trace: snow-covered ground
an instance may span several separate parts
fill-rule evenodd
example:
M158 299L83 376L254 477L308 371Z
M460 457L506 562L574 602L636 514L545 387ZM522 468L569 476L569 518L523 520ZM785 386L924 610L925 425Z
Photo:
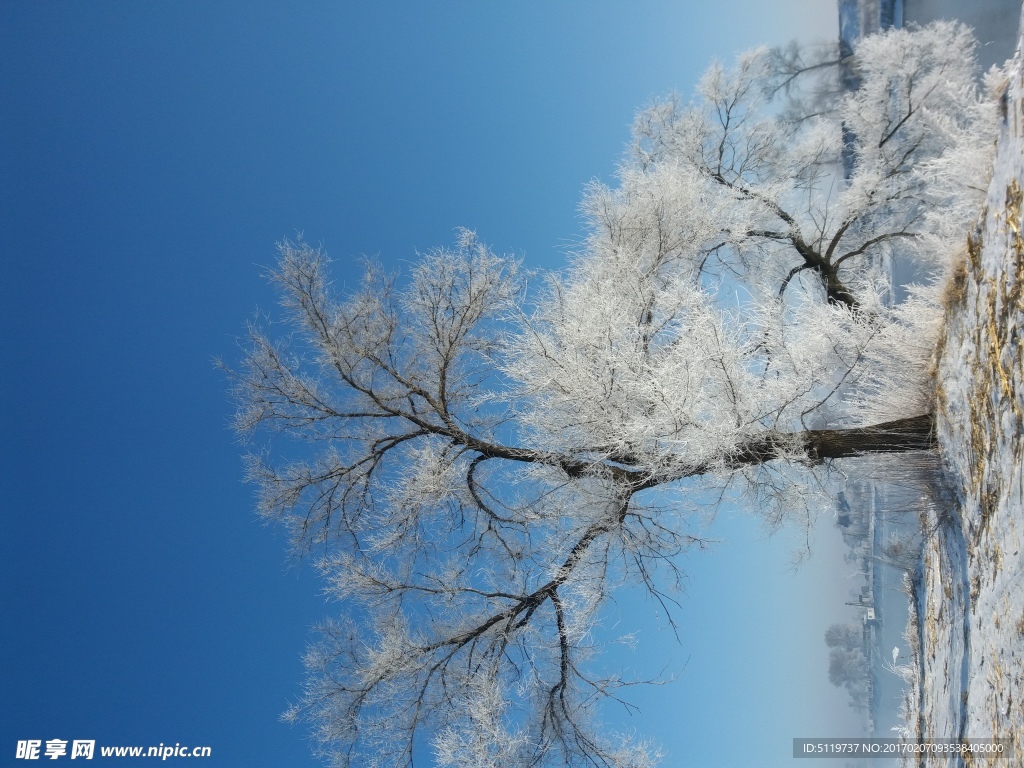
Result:
M937 504L926 523L934 534L926 537L923 569L915 586L916 624L910 629L919 671L908 693L908 728L912 737L965 737L971 740L997 738L1011 741L1018 757L996 761L975 757L963 761L944 758L908 761L909 765L1024 765L1024 440L1024 223L1024 69L1018 52L1006 84L1006 117L998 142L997 159L985 209L977 229L966 242L963 272L951 287L947 332L938 360L938 428L944 461L959 503Z

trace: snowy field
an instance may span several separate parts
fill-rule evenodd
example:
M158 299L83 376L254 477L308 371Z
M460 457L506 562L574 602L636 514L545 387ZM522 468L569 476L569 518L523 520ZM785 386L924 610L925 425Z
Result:
M1018 757L999 761L984 758L912 760L907 765L1024 765L1024 668L1024 570L1022 566L1024 491L1024 347L1019 336L1024 328L1024 236L1021 216L1024 197L1024 73L1019 52L1005 84L1005 119L997 145L997 159L985 209L978 226L965 245L964 267L950 286L948 328L937 360L939 434L944 460L960 504L936 504L926 523L935 534L926 538L923 569L915 586L916 617L907 635L918 659L907 701L909 736L935 737L1002 738L1012 743Z

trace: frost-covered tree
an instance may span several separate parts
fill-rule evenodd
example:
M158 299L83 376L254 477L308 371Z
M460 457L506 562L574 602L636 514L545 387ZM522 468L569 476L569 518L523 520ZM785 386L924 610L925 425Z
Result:
M850 706L856 709L863 709L867 702L867 681L870 671L864 651L864 630L856 624L833 624L825 632L825 643L828 647L828 682L838 687L845 687L850 695Z
M825 632L825 643L830 649L828 674L830 683L838 687L846 687L851 697L851 705L860 708L865 702L867 681L870 671L864 651L863 628L853 624L833 624Z
M690 103L674 97L639 113L633 146L612 186L592 183L582 203L589 231L563 272L535 278L463 230L455 247L429 252L402 278L369 264L362 287L341 296L332 290L327 256L303 243L283 243L275 273L294 334L278 343L256 327L237 383L239 431L277 435L273 447L251 456L248 476L259 485L261 513L290 527L296 553L312 552L343 612L309 651L307 689L290 714L309 723L324 754L340 766L405 766L424 745L446 766L652 766L658 755L649 744L602 730L596 707L631 682L602 664L603 635L593 630L615 587L640 583L668 610L680 576L677 555L701 541L702 514L726 497L746 496L772 525L808 514L810 494L832 462L865 454L931 449L933 424L925 369L938 315L922 296L894 309L885 299L884 260L896 244L938 269L979 208L996 110L977 90L971 36L962 28L944 23L915 32L895 31L863 41L853 63L860 90L823 96L801 86L799 53L758 51L741 56L733 69L711 66ZM839 171L845 151L852 159L849 181Z
M858 710L865 710L869 707L868 685L871 673L870 667L862 649L832 648L829 654L829 680L835 687L844 687L850 698L849 705Z
M842 648L834 648L830 650L829 663L829 682L838 687L845 686L851 689L855 689L860 686L867 676L869 672L867 661L861 648L850 649Z
M863 631L861 627L855 624L844 624L836 623L829 626L825 633L825 643L830 648L838 648L846 650L853 650L860 649L863 645Z

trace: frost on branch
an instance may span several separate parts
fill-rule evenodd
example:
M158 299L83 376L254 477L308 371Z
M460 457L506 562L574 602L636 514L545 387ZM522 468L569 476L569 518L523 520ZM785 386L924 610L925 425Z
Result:
M606 736L600 704L622 704L627 680L603 661L604 645L620 640L597 630L615 588L642 584L671 620L683 552L701 542L701 526L722 499L747 498L771 527L795 520L807 526L834 462L867 454L931 449L933 445L928 359L939 319L934 287L917 289L911 301L893 308L888 298L887 262L894 248L907 249L940 274L952 240L977 209L996 107L978 94L973 71L973 43L963 27L941 23L916 32L895 31L864 42L852 63L862 88L847 94L803 82L828 66L806 65L797 50L746 53L733 69L712 65L689 104L675 97L638 115L633 148L612 185L590 184L582 204L589 232L565 270L529 282L516 260L495 254L464 229L453 246L425 254L404 278L369 263L362 285L342 296L332 287L327 255L303 243L282 243L275 281L293 333L284 343L255 328L236 388L239 432L270 435L273 445L249 459L249 477L259 485L261 514L288 526L296 553L313 555L344 617L325 624L305 659L310 678L290 715L309 723L323 755L339 766L406 766L427 749L446 766L649 766L658 752L642 740ZM851 158L849 184L839 173Z
M633 158L642 167L673 162L686 165L728 195L733 205L745 211L748 227L739 233L743 253L730 252L730 264L749 270L773 269L768 285L778 287L777 276L816 272L830 302L856 306L879 298L849 284L897 244L936 266L948 257L952 233L957 244L980 207L990 168L997 110L993 100L979 97L972 35L962 24L938 23L917 31L895 30L862 40L852 65L861 87L798 113L764 111L763 92L777 92L783 80L799 103L799 90L789 72L774 73L771 67L786 63L778 53L763 51L745 55L732 73L715 66L702 81L702 99L689 105L676 98L643 111L636 120ZM845 186L834 177L845 150L852 154L850 182Z

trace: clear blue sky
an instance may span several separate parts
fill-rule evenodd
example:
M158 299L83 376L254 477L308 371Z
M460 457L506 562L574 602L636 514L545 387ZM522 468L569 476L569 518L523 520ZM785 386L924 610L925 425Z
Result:
M0 765L12 764L17 739L92 739L107 745L204 744L214 748L207 766L314 766L301 730L276 721L298 689L308 628L329 611L308 568L287 569L282 535L255 522L251 489L241 485L240 449L227 427L231 406L213 357L237 358L236 340L257 308L273 313L274 299L258 273L273 260L275 241L302 231L339 260L339 280L353 280L356 256L374 253L393 266L432 246L450 243L455 226L468 226L497 248L521 254L529 266L557 268L579 229L576 208L583 184L594 177L610 180L636 109L673 88L687 93L707 62L757 44L836 35L833 1L579 2L550 3L8 2L0 4L0 509ZM643 623L644 657L687 662L676 684L637 696L645 711L625 724L656 737L674 754L666 764L788 766L792 736L846 735L844 698L827 685L823 631L846 597L830 532L821 531L816 559L795 577L786 571L792 540L764 541L751 521L724 515L713 533L725 539L712 555L693 558L680 647ZM751 758L711 750L710 735L751 744ZM622 622L637 622L637 607L624 602Z

